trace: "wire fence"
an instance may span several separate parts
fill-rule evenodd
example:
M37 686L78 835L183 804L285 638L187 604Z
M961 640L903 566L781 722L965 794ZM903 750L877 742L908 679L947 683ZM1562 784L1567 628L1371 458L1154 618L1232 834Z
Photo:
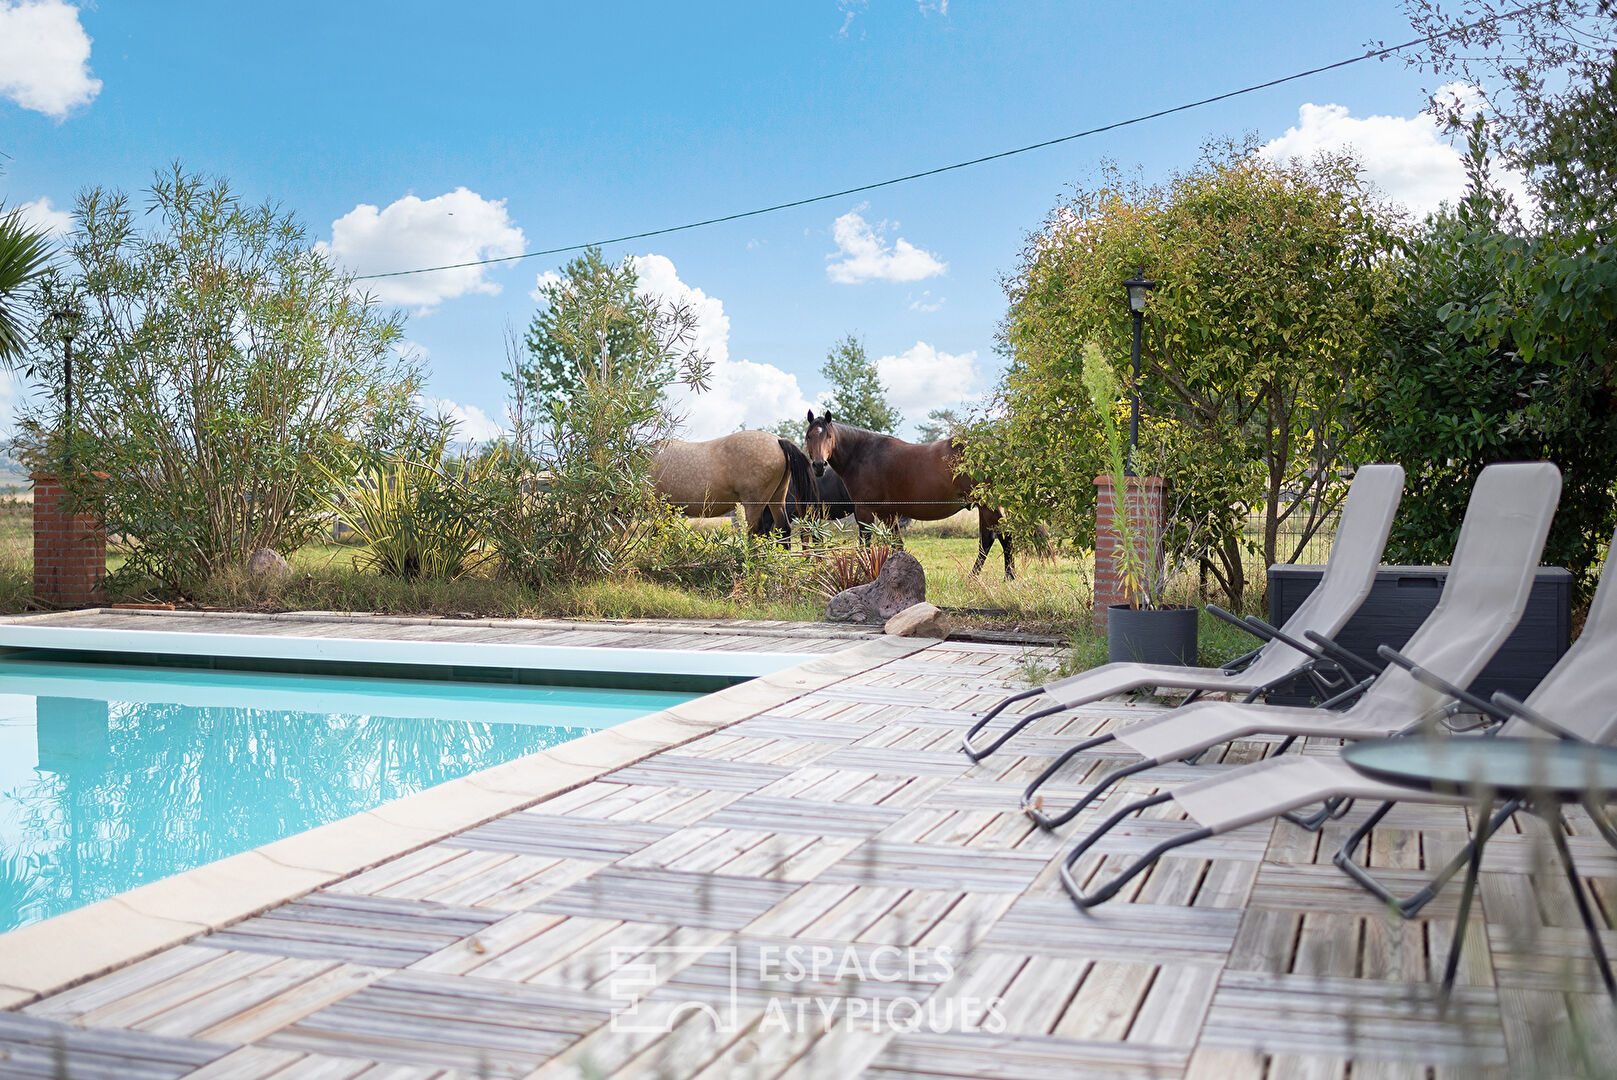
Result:
M1301 564L1324 564L1328 559L1338 516L1333 513L1326 518L1311 535L1304 539L1305 521L1298 515L1280 524L1277 534L1276 553L1277 561ZM1261 545L1264 534L1265 517L1261 513L1249 516L1246 526L1247 537L1255 544Z

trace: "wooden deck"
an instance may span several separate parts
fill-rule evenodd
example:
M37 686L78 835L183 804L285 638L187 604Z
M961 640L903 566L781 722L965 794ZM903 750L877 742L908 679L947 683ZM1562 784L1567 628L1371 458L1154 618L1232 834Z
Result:
M1557 873L1540 873L1546 844L1522 821L1492 843L1454 1002L1442 1015L1433 994L1457 908L1452 889L1410 923L1392 917L1328 863L1359 811L1313 835L1286 824L1255 827L1183 849L1092 916L1074 911L1055 881L1055 860L1094 815L1050 837L1016 811L1019 788L1070 738L1147 714L1152 706L1109 703L1045 721L1005 751L975 768L956 749L969 718L1015 684L1023 649L944 642L782 706L113 973L0 1016L0 1077L89 1077L392 1080L454 1076L605 1077L1136 1077L1246 1080L1608 1075L1617 1059L1617 1019L1594 978L1570 895ZM1411 885L1465 841L1462 810L1398 809L1373 835L1371 862ZM1611 926L1617 919L1617 858L1575 820L1571 841ZM1126 827L1083 868L1090 873L1185 827L1171 811ZM1235 743L1216 761L1147 773L1112 799L1264 756L1271 743ZM1091 754L1049 798L1071 796L1119 758ZM819 947L832 966L782 977L791 946ZM632 1014L615 1015L631 979L647 994Z

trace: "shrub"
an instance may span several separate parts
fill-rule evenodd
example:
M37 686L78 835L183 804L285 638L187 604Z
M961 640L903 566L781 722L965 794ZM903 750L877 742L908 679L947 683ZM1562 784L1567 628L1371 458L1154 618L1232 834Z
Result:
M508 381L514 390L509 408L514 430L506 451L490 479L473 490L477 524L499 555L504 573L537 588L626 570L666 508L654 493L650 465L657 446L674 428L665 393L676 380L704 390L709 369L705 354L694 347L696 319L688 305L668 303L636 291L637 277L632 258L613 268L593 250L566 266L563 281L546 288L547 317L536 319L526 349L508 332Z
M303 225L271 204L244 206L223 180L208 180L175 166L148 189L157 227L141 232L142 217L124 193L92 189L78 196L66 265L48 277L39 302L48 310L72 312L70 320L48 320L48 350L73 344L75 415L63 416L61 359L37 366L47 390L20 417L18 450L33 468L65 469L69 502L102 514L109 532L123 537L126 576L152 577L176 589L187 588L263 546L289 553L318 531L329 481L322 468L340 460L340 450L406 410L419 382L418 370L395 354L403 317L383 314L309 242ZM76 480L82 471L102 474L93 491Z
M870 544L845 547L819 553L812 574L813 587L822 595L829 598L847 589L870 583L875 580L883 564L894 549L889 545Z
M365 551L355 556L355 565L395 577L459 578L483 561L482 539L473 523L468 491L485 483L499 468L504 450L462 462L448 462L445 457L448 430L444 430L430 442L423 457L401 452L385 456L368 456L355 475L344 479L325 467L321 469L338 492L326 504L366 545Z

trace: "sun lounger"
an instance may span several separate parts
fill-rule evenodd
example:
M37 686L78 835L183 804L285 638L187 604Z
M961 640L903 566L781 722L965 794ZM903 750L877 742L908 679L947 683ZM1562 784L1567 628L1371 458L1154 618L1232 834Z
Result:
M1330 638L1347 622L1371 588L1402 493L1404 472L1398 465L1376 464L1358 468L1344 504L1322 581L1285 624L1283 637L1270 637L1260 648L1222 669L1136 663L1112 663L1008 697L989 710L966 733L963 749L974 762L993 753L1034 720L1117 694L1150 686L1203 692L1232 692L1254 697L1303 677L1314 676L1322 696L1331 696L1347 686L1337 663L1321 661L1318 651L1295 643L1310 630ZM1052 705L1016 719L1010 728L983 746L971 741L1008 705L1037 696L1048 697Z
M1560 491L1560 472L1553 463L1513 463L1487 466L1478 477L1471 496L1444 587L1436 607L1404 646L1404 652L1422 667L1459 686L1468 686L1513 630L1525 606ZM1447 696L1416 680L1407 669L1395 666L1382 671L1347 710L1207 702L1193 704L1118 730L1107 739L1141 756L1141 761L1111 772L1092 787L1075 806L1057 815L1046 814L1033 793L1072 752L1037 778L1024 795L1024 811L1050 829L1070 820L1119 780L1164 763L1183 760L1227 741L1263 734L1299 737L1369 738L1392 735L1431 719L1451 704ZM1100 744L1104 737L1079 744L1087 749Z
M1063 885L1081 908L1103 902L1168 851L1330 799L1377 799L1385 804L1345 842L1333 861L1407 918L1416 912L1467 862L1469 846L1411 898L1398 899L1351 859L1351 853L1393 804L1415 802L1457 803L1471 801L1468 795L1447 796L1374 781L1350 767L1337 753L1277 756L1135 802L1119 810L1067 855L1062 871ZM1568 739L1603 745L1617 744L1617 570L1609 557L1581 635L1523 704L1499 693L1485 703L1400 653L1384 651L1412 681L1505 721L1498 734ZM1104 885L1085 893L1074 876L1073 867L1104 833L1127 816L1172 799L1198 827L1158 845ZM1601 806L1587 807L1603 838L1617 848L1617 832ZM1493 832L1518 808L1512 801L1478 827Z

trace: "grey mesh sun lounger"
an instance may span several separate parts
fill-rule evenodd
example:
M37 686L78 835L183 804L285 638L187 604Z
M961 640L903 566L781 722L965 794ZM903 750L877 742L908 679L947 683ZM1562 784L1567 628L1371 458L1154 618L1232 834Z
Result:
M1472 801L1466 796L1447 796L1374 781L1353 769L1337 754L1274 757L1132 803L1116 813L1067 855L1062 871L1063 885L1081 908L1108 900L1127 882L1172 849L1294 811L1330 799L1376 799L1385 803L1348 838L1333 861L1407 918L1420 909L1466 862L1469 846L1411 898L1400 901L1351 860L1352 851L1395 802L1451 803ZM1523 704L1497 693L1492 703L1479 701L1461 689L1423 669L1400 666L1397 670L1506 722L1499 735L1556 737L1606 745L1617 743L1617 569L1609 556L1581 635ZM1128 815L1172 799L1198 827L1153 848L1101 887L1085 894L1071 871L1076 863L1108 829ZM1601 806L1586 806L1605 841L1617 848L1617 832ZM1510 801L1483 826L1491 833L1513 814L1519 804ZM1409 659L1387 649L1384 654L1409 664Z
M1262 647L1242 659L1248 662L1238 669L1126 663L1107 664L1006 698L977 720L964 737L964 752L975 761L986 758L1034 720L1117 694L1150 686L1205 692L1232 692L1254 696L1319 670L1319 660L1280 638L1271 637ZM1357 609L1370 591L1402 493L1405 472L1399 465L1377 464L1358 468L1343 507L1322 581L1281 629L1293 643L1311 631L1333 637ZM1007 730L982 747L972 741L1006 706L1041 694L1052 701L1048 707L1017 718ZM1320 683L1320 689L1342 689L1344 684Z
M1416 664L1457 685L1468 686L1513 630L1524 608L1560 492L1560 472L1553 463L1513 463L1487 466L1475 482L1445 584L1436 606L1402 650ZM1078 745L1085 750L1111 740L1140 755L1143 760L1108 773L1073 808L1053 817L1032 801L1031 794L1053 771L1054 765L1036 780L1024 799L1024 810L1045 828L1064 824L1120 779L1162 764L1182 760L1229 741L1261 734L1296 737L1373 738L1396 734L1441 712L1449 701L1444 694L1416 680L1407 669L1395 666L1384 669L1346 710L1213 702L1191 704Z

